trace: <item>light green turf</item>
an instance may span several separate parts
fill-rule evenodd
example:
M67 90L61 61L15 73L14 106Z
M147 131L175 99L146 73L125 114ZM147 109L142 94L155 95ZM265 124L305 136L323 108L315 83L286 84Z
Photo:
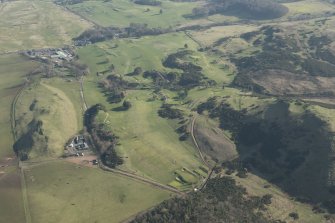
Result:
M215 26L205 30L193 31L190 32L193 37L204 45L210 45L214 43L216 41L222 38L227 37L238 37L243 33L254 31L258 29L258 27L254 25L232 25L228 26Z
M25 130L29 122L34 118L43 121L43 127L42 125L43 132L48 138L48 151L38 151L38 145L35 145L29 156L32 158L36 158L42 156L49 156L56 157L63 154L64 146L67 140L79 131L78 120L77 114L74 105L64 92L57 88L48 84L36 82L22 92L22 96L18 99L18 103L16 109L19 120L17 130L22 134ZM38 100L34 110L30 110L30 107L34 100ZM45 113L41 111L45 109Z
M16 162L10 163L5 160L9 157L14 158L15 156L12 147L14 142L11 130L11 106L14 99L20 88L20 84L24 83L24 77L26 73L35 68L37 64L28 60L18 55L15 54L11 55L0 55L0 105L1 103L0 112L0 163L5 165L9 164L9 166L5 168L0 168L0 194L0 222L7 222L20 223L25 221L21 190L20 177L16 166Z
M77 80L70 78L65 79L63 78L59 78L55 77L55 78L48 79L44 79L43 82L60 90L67 96L72 103L76 112L77 122L78 120L77 126L80 131L83 127L83 118L84 110L81 96L80 95L80 82Z
M289 9L289 13L284 17L295 15L304 14L308 13L311 14L317 14L324 13L328 11L334 11L335 7L331 4L326 2L327 1L308 0L305 0L303 1L299 1L283 4Z
M110 127L116 135L120 137L120 144L117 148L118 152L125 158L125 163L122 168L126 168L164 183L169 183L174 180L176 176L175 171L180 171L184 168L188 169L192 172L202 165L198 157L197 152L192 144L188 142L182 142L178 140L178 134L174 131L173 124L169 120L159 117L157 113L162 101L146 101L153 97L149 91L128 91L126 98L132 103L132 107L127 111L110 111L109 116L103 115L99 120L104 120ZM187 179L192 179L187 183L195 183L192 174L185 172L184 175L190 175Z
M52 3L50 0L30 0L28 1L11 1L0 4L0 51L13 51L25 49L55 47L64 46L62 45L71 43L71 39L79 34L91 25L87 22L82 20L80 17L68 12Z
M147 209L168 198L169 193L138 182L103 171L99 169L79 166L63 161L55 161L32 167L28 167L25 171L25 175L27 186L28 197L32 220L35 223L43 223L47 222L52 223L64 222L71 223L90 223L94 222L105 223L116 223L121 221L136 213Z
M15 97L25 80L25 76L29 71L34 69L37 67L37 63L32 62L25 59L24 57L15 54L13 55L1 55L0 58L0 105L1 103L0 112L0 134L1 138L0 143L0 159L6 156L12 156L13 154L12 146L13 142L10 119L11 115L11 106L13 101Z
M199 3L191 2L175 2L164 0L162 6L149 6L136 4L130 1L122 0L105 1L101 0L93 1L86 1L83 3L68 6L71 10L96 23L102 26L119 26L125 27L132 23L145 23L152 27L162 27L166 28L170 26L174 26L188 22L193 20L183 18L183 15L191 13L193 8L197 6ZM159 13L161 8L163 11L162 15ZM151 11L146 12L147 8Z

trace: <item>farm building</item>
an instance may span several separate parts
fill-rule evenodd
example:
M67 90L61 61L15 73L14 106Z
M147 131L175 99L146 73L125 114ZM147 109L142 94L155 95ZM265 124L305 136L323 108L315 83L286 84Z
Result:
M79 135L75 137L74 138L68 146L68 147L77 149L78 150L87 150L89 148L85 138L83 135Z

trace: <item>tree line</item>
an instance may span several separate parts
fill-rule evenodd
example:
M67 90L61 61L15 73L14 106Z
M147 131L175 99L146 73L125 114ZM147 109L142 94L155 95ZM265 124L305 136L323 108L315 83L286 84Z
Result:
M88 132L91 136L94 144L100 155L102 161L104 165L114 168L119 165L123 164L123 160L116 152L115 148L118 142L118 137L114 133L109 130L107 130L103 123L99 123L96 121L96 117L100 111L104 111L106 110L104 106L100 104L96 104L86 110L84 118L84 124Z
M281 17L288 12L288 8L276 2L268 0L208 0L207 3L203 6L198 7L193 9L191 17L202 17L211 15L216 14L229 14L234 15L240 17L255 19L273 19Z
M178 223L182 222L189 223L197 223L205 222L218 223L223 221L228 222L254 222L263 223L282 222L278 220L274 221L266 218L263 212L272 201L272 196L267 194L261 197L248 195L245 188L236 184L235 180L229 177L225 177L219 178L210 179L206 187L203 191L189 193L185 198L173 198L162 203L145 214L137 216L131 223Z

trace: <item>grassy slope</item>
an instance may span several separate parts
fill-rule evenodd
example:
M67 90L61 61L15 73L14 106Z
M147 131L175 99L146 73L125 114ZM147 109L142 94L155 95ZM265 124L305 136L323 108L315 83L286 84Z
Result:
M24 75L30 70L34 68L37 64L26 60L22 57L18 55L2 55L0 58L0 105L1 103L0 112L0 134L1 138L0 143L0 164L9 165L7 168L0 167L0 215L1 217L0 222L8 222L19 223L24 222L24 214L20 181L20 177L16 166L16 162L12 162L8 163L5 158L10 157L15 157L12 149L13 139L11 131L11 124L10 120L11 112L11 104L20 88L19 85L24 82Z
M0 30L1 34L0 39L0 51L13 51L25 49L55 47L63 46L65 44L69 44L72 38L80 34L84 30L90 26L88 23L82 20L77 16L66 11L55 5L50 0L31 0L29 1L11 1L0 5Z
M48 144L48 149L47 153L37 150L35 146L30 155L32 159L41 156L60 156L63 152L65 142L78 131L78 123L76 111L74 105L64 92L59 89L44 83L35 83L34 85L24 91L21 97L19 98L17 108L17 114L20 119L18 130L22 133L27 125L32 119L34 117L43 121L44 134L49 137ZM30 112L29 107L35 99L37 100L36 109ZM45 109L47 113L42 113L40 109Z
M160 7L141 5L135 4L130 1L118 0L111 1L109 2L100 0L98 1L86 1L83 3L70 6L71 10L96 23L102 26L120 26L124 27L129 25L131 23L145 23L152 27L162 27L166 28L170 26L175 26L184 23L188 21L182 15L190 13L197 3L192 2L192 3L173 2L164 0L162 6ZM162 14L159 13L160 9L164 10ZM146 12L147 8L151 11Z
M317 15L328 11L334 11L334 7L333 5L326 2L327 1L307 0L303 0L305 1L300 1L289 3L285 3L284 5L289 8L289 13L283 18L300 14L309 13L313 15Z
M221 163L236 158L238 155L235 145L224 133L218 126L216 122L204 116L200 116L196 119L194 133L197 141L202 151L205 155L208 160L215 160L215 159Z
M229 26L217 26L204 30L196 31L192 31L190 32L193 37L204 45L210 45L221 38L228 37L238 37L240 34L257 30L258 27L254 25L233 25Z
M127 166L132 169L138 170L148 176L167 184L175 179L174 171L184 167L193 170L197 169L201 164L193 147L187 143L183 143L178 140L178 135L174 131L168 120L162 118L158 116L157 111L162 102L158 101L148 102L146 100L150 98L150 92L146 91L133 91L128 93L127 98L133 105L128 111L122 112L109 112L110 115L108 120L116 135L120 136L120 141L121 145L119 149L125 156L129 157L126 162Z
M111 127L120 138L121 144L118 151L125 156L129 157L126 161L126 168L140 171L141 173L165 183L172 182L176 176L172 173L184 167L189 168L192 170L197 169L201 164L196 157L196 151L187 143L182 143L178 141L178 136L174 131L174 124L157 116L157 111L162 102L158 101L152 102L147 102L147 99L152 98L151 91L133 91L128 92L127 99L133 103L133 107L128 112L109 112L109 119ZM97 82L104 77L97 77L94 73L103 71L107 69L112 62L116 68L116 73L122 74L126 74L132 71L135 67L139 66L146 70L156 69L161 70L169 70L162 66L161 61L165 57L170 53L174 52L182 48L184 43L188 44L190 49L195 49L197 45L183 34L170 34L157 37L147 37L136 40L119 40L111 42L105 42L89 46L79 49L79 53L80 59L88 64L92 74L85 78L85 96L89 106L99 102L105 104L110 110L114 107L106 102L106 99L97 87ZM143 83L151 83L139 76L134 79ZM165 91L166 94L173 96L173 92ZM162 166L161 171L157 171L157 166ZM134 80L133 77L124 77ZM109 61L103 65L104 61ZM114 48L117 43L118 47Z
M311 206L292 200L288 195L284 193L277 187L268 183L268 182L261 178L255 175L248 173L248 178L241 178L233 176L236 181L245 187L251 195L262 196L269 193L273 195L272 202L267 211L268 215L274 219L279 219L284 220L289 223L293 222L302 223L326 222L322 214L317 214L313 213ZM299 215L299 219L295 221L287 215L292 212L297 212ZM268 189L263 187L267 185L271 185Z
M78 222L88 223L95 222L119 222L130 216L150 207L169 197L167 192L133 181L93 168L82 167L62 161L57 161L29 168L25 170L25 175L27 183L28 196L31 212L33 222L69 222L67 223Z
M47 79L43 80L43 82L62 91L68 98L72 103L76 112L78 130L81 130L83 127L83 118L82 120L83 114L83 107L82 100L80 94L80 83L77 81L73 79L66 79L60 78L54 77L56 78Z

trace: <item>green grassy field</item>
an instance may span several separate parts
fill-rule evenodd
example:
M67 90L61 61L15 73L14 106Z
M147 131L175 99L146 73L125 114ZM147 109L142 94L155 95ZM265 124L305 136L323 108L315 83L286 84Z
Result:
M13 154L12 146L13 142L12 134L10 129L11 125L10 119L11 115L11 104L15 97L25 80L25 74L37 67L36 63L26 60L25 58L18 55L0 55L0 76L1 80L0 85L0 101L2 106L0 108L0 134L1 138L0 143L0 159L8 156L12 156Z
M126 219L130 216L153 206L169 197L169 193L138 182L134 181L105 172L99 169L79 166L63 161L57 161L25 168L25 176L27 184L28 199L31 212L32 222L40 223L51 222L69 222L67 223L78 222L88 223L95 222L105 222L116 223Z
M0 51L12 51L35 48L58 47L71 43L71 39L79 34L90 26L89 22L84 21L79 17L66 11L55 5L50 0L35 0L23 1L11 1L0 4L0 30L1 34L0 39Z
M54 87L58 89L63 92L73 105L76 112L76 115L78 130L81 130L83 127L83 116L84 110L82 100L80 94L80 85L79 81L74 79L68 78L69 79L56 77L54 78L48 79L44 79L43 82L50 86Z
M158 117L157 111L161 105L161 101L147 101L153 97L151 91L142 91L128 91L126 99L131 101L133 105L129 111L119 112L108 111L109 115L103 114L100 121L108 121L114 133L119 136L121 145L118 148L118 152L124 157L128 157L123 167L132 171L138 171L138 173L165 183L170 183L175 186L182 186L178 183L179 171L185 167L193 171L202 171L198 169L201 164L197 157L198 155L191 142L183 143L178 140L178 135L174 130L179 126L175 123ZM169 34L156 37L145 37L140 39L124 40L118 40L111 42L104 42L92 45L79 49L79 56L81 60L89 65L91 72L90 76L85 77L84 87L86 100L90 106L97 103L103 103L110 110L120 105L112 105L108 103L98 87L98 82L105 76L97 76L95 72L102 72L108 68L113 63L117 73L122 75L128 80L146 84L151 82L140 76L132 77L124 76L126 74L133 71L135 67L140 66L144 70L170 70L162 66L162 60L169 54L183 48L184 43L188 43L188 49L196 49L197 45L183 34ZM207 57L201 53L196 51L188 59L200 64L204 67L204 73L220 83L227 79L232 79L228 75L217 67L210 65ZM163 93L169 97L169 103L181 103L172 99L176 94L164 89ZM211 93L205 93L199 90L199 94L205 99L211 96ZM190 93L190 99L192 99L193 95L193 89ZM180 108L188 112L183 106L179 105ZM221 94L222 90L218 89L217 94ZM157 171L157 166L161 166L159 171ZM228 93L228 90L222 94ZM188 174L190 178L192 174ZM198 96L193 96L198 99Z
M327 12L328 11L334 11L334 9L335 9L333 5L325 1L307 0L303 0L305 1L300 1L289 3L284 4L285 6L289 8L289 12L285 17L293 16L296 15L309 13L310 14L315 15Z
M20 177L17 166L17 161L15 161L15 155L12 148L14 141L11 129L11 115L12 103L16 95L19 91L22 83L24 83L25 74L36 67L36 63L27 60L19 55L14 54L12 55L0 55L0 76L1 80L0 85L0 105L1 103L0 112L0 166L4 165L6 167L0 167L0 215L1 217L0 222L7 222L20 223L25 221L21 189ZM8 160L14 158L13 161Z
M102 26L112 26L125 27L132 23L145 23L152 27L159 27L166 28L171 26L174 27L190 21L184 18L183 15L191 13L193 8L199 3L189 2L175 2L164 0L162 2L162 6L149 6L136 4L130 1L118 0L111 1L94 0L90 1L86 1L82 3L68 6L71 10L96 23ZM160 14L160 9L162 9L164 13ZM151 11L147 11L148 8Z
M36 158L42 156L47 156L56 157L63 154L64 146L68 139L79 131L78 121L82 116L78 117L75 107L70 99L63 91L55 87L42 82L36 82L28 88L23 91L22 95L18 100L16 109L17 111L18 123L17 130L20 134L24 133L29 122L34 118L43 122L43 132L48 138L48 150L46 151L39 149L38 143L35 145L30 154L30 158ZM31 109L31 106L35 100L37 101L34 109Z
M167 184L175 180L179 174L175 171L181 171L184 167L192 171L196 170L202 165L198 157L198 155L192 144L187 142L180 142L171 122L158 116L157 111L161 105L161 101L146 101L152 97L150 91L128 91L126 98L132 103L132 107L127 111L108 111L109 116L103 113L100 120L104 120L110 127L116 135L120 137L120 146L117 147L118 152L124 157L129 157L125 159L125 163L123 167L137 173ZM187 174L185 171L185 174L192 178L192 174ZM193 179L187 183L195 183Z
M258 28L257 26L253 25L232 25L230 26L217 26L204 30L195 31L191 31L190 33L193 37L204 45L207 46L212 44L216 41L222 38L227 37L239 37L240 34L257 30Z

